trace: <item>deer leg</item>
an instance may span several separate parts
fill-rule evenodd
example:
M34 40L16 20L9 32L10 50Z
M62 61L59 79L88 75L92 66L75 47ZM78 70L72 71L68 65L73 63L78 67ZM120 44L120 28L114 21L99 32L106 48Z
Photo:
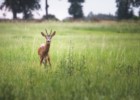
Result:
M51 65L50 58L48 54L48 60L50 67Z
M42 65L43 60L43 56L41 59L40 57L40 65Z
M48 65L47 64L47 59L46 56L43 60L44 62L44 66Z
M45 64L47 64L47 57L45 57Z

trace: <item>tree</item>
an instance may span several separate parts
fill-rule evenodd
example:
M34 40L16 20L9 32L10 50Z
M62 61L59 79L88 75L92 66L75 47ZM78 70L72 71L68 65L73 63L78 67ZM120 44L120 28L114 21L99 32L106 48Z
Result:
M83 16L83 12L81 3L85 2L83 1L85 0L69 0L67 1L71 3L69 10L68 9L69 14L73 16L73 18L77 19L78 18L82 18Z
M17 13L21 13L22 12L24 16L22 17L25 19L27 19L32 16L32 15L31 11L36 9L37 11L40 7L39 1L41 0L4 0L4 1L1 6L1 8L5 7L12 11L13 15L13 19L16 19L17 17Z
M137 8L140 7L140 1L140 0L132 0L133 6ZM139 9L139 12L138 13L140 18L140 8Z
M128 19L133 17L133 9L131 8L132 2L132 0L116 0L118 10L117 8L117 15L118 19Z
M20 5L19 4L19 0L6 0L2 3L1 8L1 9L5 6L7 9L12 11L13 15L13 19L16 19L17 17L17 13L20 12L21 12Z
M132 0L133 6L135 7L139 7L140 5L140 0Z
M42 18L43 19L55 20L59 20L54 16L56 15L50 14L48 12L48 7L49 9L48 0L46 0L46 4L45 7L46 5L45 9L46 13Z
M38 10L40 7L39 1L41 0L20 0L21 13L22 12L23 12L24 18L25 19L27 19L31 17L32 16L32 12L31 14L32 10Z
M48 0L46 0L46 16L48 16L48 9L49 5L48 4Z

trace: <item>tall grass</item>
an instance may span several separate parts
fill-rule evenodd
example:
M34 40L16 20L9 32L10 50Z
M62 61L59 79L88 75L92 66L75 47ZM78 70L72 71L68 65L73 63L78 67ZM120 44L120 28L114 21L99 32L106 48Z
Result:
M0 23L0 89L0 100L43 100L41 99L49 100L113 100L139 100L140 96L140 55L140 35L139 22L136 23L132 22L121 22L87 23L83 22L75 23L77 22L72 23L64 22L66 23L58 22L50 22L36 23L32 22L28 23L23 22L17 23L5 23ZM45 67L39 65L39 58L37 54L37 49L45 40L40 34L45 28L54 30L57 32L52 41L51 45L50 52L52 67L47 66Z

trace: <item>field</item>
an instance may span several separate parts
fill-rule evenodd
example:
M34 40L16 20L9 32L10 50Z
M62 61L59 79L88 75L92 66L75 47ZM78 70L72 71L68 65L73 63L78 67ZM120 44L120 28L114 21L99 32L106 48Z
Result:
M31 22L0 22L0 100L140 100L140 22L128 21L116 22L110 21L112 22L60 22L46 21L41 23ZM37 53L37 50L41 43L45 43L45 39L41 36L40 32L45 31L45 27L49 32L51 29L56 31L56 34L53 38L51 43L50 52L52 66L40 66L39 61L39 57Z

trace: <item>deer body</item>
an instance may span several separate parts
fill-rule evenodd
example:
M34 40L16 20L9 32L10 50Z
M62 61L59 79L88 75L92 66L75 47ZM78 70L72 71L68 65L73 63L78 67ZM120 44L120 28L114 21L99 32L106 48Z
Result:
M40 58L40 66L44 61L44 65L45 63L46 65L48 60L50 67L51 65L49 54L50 45L52 37L55 35L55 30L52 35L51 32L49 36L46 30L47 35L46 35L42 32L41 31L42 37L43 35L46 39L46 44L41 44L41 45L38 49L38 54Z

